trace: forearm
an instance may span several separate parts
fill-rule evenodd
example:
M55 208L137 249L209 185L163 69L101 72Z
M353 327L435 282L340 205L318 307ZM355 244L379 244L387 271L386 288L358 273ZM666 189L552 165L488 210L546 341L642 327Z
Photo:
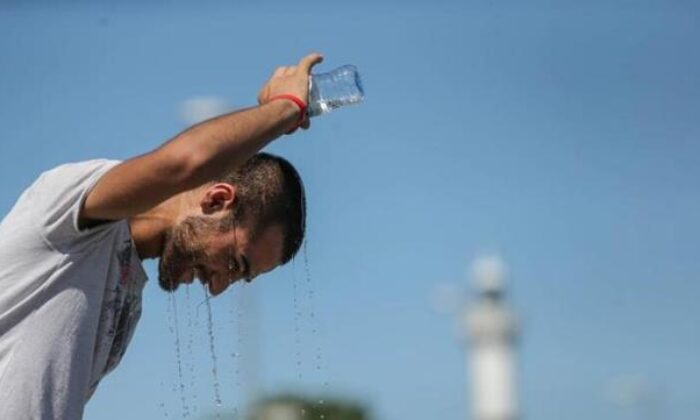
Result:
M101 219L114 220L140 213L179 193L196 187L214 179L225 171L241 165L271 141L295 127L299 111L295 104L285 100L276 100L260 106L224 115L189 128L154 151L126 161L114 168L104 176L89 195L83 216L87 219Z
M209 181L230 169L241 165L272 141L295 127L299 117L299 109L294 103L284 100L277 100L258 107L250 108L221 116L196 125L186 130L161 147L166 154L180 157L187 161L186 179L181 180L180 188L189 189Z
M308 97L308 80L312 67L323 59L319 54L314 53L302 58L297 66L277 68L258 94L258 102L263 105L215 118L190 128L155 150L124 162L109 170L97 183L86 199L81 214L81 221L122 219L145 211L175 195L213 180L226 171L238 167L271 141L299 125L299 106L290 100L274 99L282 95L290 95L304 102ZM301 128L309 128L309 119L302 121Z

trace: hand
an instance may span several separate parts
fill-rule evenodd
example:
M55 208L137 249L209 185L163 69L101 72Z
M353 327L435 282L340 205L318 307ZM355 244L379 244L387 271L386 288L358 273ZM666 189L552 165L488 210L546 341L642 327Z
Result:
M278 67L270 78L262 88L258 95L258 103L262 105L268 102L272 97L282 94L290 94L296 96L308 105L308 94L309 78L312 67L323 61L323 57L317 53L312 53L301 59L296 66L284 67ZM309 122L307 117L300 126L306 130L309 126Z

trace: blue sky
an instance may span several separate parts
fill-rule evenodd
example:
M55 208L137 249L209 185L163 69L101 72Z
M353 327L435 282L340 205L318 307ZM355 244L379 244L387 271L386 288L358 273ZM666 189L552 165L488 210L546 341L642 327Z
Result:
M311 50L326 56L319 72L352 62L361 70L367 96L364 104L316 119L310 131L274 142L267 150L287 157L298 167L307 185L309 282L302 259L214 301L213 314L221 392L225 408L240 407L247 390L237 366L255 364L249 352L235 359L230 354L258 342L259 384L267 392L293 390L340 395L367 403L378 420L464 419L468 410L463 349L456 336L454 318L434 311L429 302L438 285L451 282L465 289L469 263L483 253L499 253L509 265L510 300L524 323L519 357L522 412L525 419L638 419L646 408L617 406L608 394L614 382L634 377L652 391L645 404L655 406L660 419L683 419L700 417L699 305L700 285L700 180L700 68L698 8L690 2L590 2L531 2L397 3L215 3L194 7L183 2L117 3L2 3L0 14L0 214L6 214L19 194L40 172L64 162L101 157L124 159L149 151L184 128L178 116L179 103L195 96L216 95L236 107L254 105L258 89L276 66L292 63ZM122 365L105 380L87 408L86 419L179 418L183 413L167 297L152 280L145 291L143 319ZM188 306L184 290L176 293L187 405L202 415L212 408L214 395L205 311L200 290L194 289ZM235 330L235 324L242 293L259 298L260 334Z

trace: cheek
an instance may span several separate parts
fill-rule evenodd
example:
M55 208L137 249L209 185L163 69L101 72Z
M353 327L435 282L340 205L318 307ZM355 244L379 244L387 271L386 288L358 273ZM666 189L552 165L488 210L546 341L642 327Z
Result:
M218 243L213 243L208 250L207 259L206 263L220 270L228 269L229 262L234 258L235 252L234 248L232 245L222 242Z

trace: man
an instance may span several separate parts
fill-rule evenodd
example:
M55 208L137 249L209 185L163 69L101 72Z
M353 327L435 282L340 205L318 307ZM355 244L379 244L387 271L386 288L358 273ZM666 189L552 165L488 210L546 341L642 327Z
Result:
M159 285L168 292L198 277L212 295L220 294L231 284L242 279L248 281L290 260L298 250L304 235L305 210L303 185L292 165L280 158L257 152L274 139L299 128L310 128L305 109L308 98L308 78L312 67L323 59L319 54L305 56L296 66L278 68L259 93L258 106L209 120L185 131L152 152L121 162L101 160L64 165L45 173L25 191L0 225L0 419L80 419L86 402L104 376L118 364L128 344L141 311L141 294L146 278L140 260L159 257Z

